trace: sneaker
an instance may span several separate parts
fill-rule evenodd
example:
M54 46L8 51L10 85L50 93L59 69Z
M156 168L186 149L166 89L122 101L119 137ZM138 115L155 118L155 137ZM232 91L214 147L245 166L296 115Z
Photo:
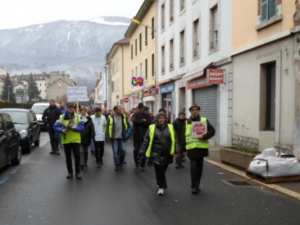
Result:
M113 170L118 171L120 170L120 167L118 165L114 167L116 168Z
M164 194L164 189L163 188L159 188L157 193L159 196L163 196Z
M58 151L55 152L56 155L60 155L60 152Z
M82 180L82 178L80 174L76 174L76 179L78 180Z
M52 151L50 151L50 154L54 154L55 153L52 149Z
M73 174L71 174L69 173L66 178L67 179L72 179L73 178Z
M200 192L200 189L198 188L194 188L196 187L192 188L192 191L191 189L192 194L196 195L198 193L198 189Z

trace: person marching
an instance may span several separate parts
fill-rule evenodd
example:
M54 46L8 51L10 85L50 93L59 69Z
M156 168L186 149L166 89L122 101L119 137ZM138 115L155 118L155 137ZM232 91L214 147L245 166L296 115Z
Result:
M45 109L43 113L42 119L44 123L47 127L48 133L49 133L51 148L50 154L53 154L60 155L59 148L59 134L54 130L53 126L58 119L61 114L60 111L60 109L56 106L55 101L54 99L50 99L49 103L50 103L48 108Z
M161 196L165 194L165 189L167 188L166 173L169 164L173 163L173 156L176 151L177 146L175 132L173 125L167 123L167 116L163 113L159 113L157 116L157 120L155 124L151 125L150 126L144 138L144 141L140 152L141 156L145 156L150 158L150 160L154 165L156 176L157 184L159 187L157 194Z
M81 119L84 123L85 129L82 133L81 131L81 136L80 155L80 168L83 169L85 168L83 167L87 167L88 155L88 147L90 143L90 140L95 137L94 127L90 117L88 116L86 107L81 107L80 112L81 110Z
M200 116L200 108L197 104L193 104L189 109L191 116L187 120L184 125L183 143L187 151L187 155L190 159L191 188L192 194L196 194L200 192L200 188L199 188L203 170L203 162L205 157L209 155L208 149L209 149L209 139L214 136L215 132L214 128L205 117ZM207 132L203 135L196 137L198 138L191 137L192 131L191 133L192 127L192 123L197 121L206 122L207 124Z
M126 117L122 114L120 106L114 106L113 110L114 112L112 116L111 114L108 118L108 125L107 134L109 138L109 142L111 142L113 150L113 154L115 166L115 171L119 171L122 167L124 162L124 160L126 153L126 144L125 146L126 138L126 133L130 126Z
M80 174L80 157L79 153L80 149L81 137L80 132L84 131L84 122L81 120L79 115L75 114L74 107L73 103L67 103L67 112L63 115L61 115L54 125L54 130L59 133L62 133L62 141L64 148L66 159L66 163L68 171L67 179L71 179L73 178L72 155L72 151L75 159L75 167L76 179L81 180L82 178Z
M185 151L186 153L185 147L182 142L182 135L184 132L183 128L186 120L186 114L183 112L181 112L180 111L179 116L173 123L174 128L176 132L178 139L178 143L181 148L182 148L179 154L177 154L175 158L176 158L176 169L183 168L185 167L182 165L184 154Z
M105 116L102 115L102 109L98 106L97 105L94 109L94 113L95 113L91 118L93 124L94 130L94 138L95 152L95 156L97 167L100 168L100 166L104 166L103 165L104 145L106 129L107 122Z

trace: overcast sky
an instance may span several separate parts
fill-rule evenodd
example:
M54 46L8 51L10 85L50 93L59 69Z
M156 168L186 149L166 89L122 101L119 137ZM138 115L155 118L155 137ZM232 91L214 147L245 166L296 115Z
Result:
M36 24L49 22L59 20L87 20L103 16L123 16L131 18L136 15L136 14L144 0L0 0L0 29L16 28Z

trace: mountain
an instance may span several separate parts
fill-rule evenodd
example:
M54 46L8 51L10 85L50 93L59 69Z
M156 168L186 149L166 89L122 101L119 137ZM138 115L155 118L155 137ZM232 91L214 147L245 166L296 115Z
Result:
M93 88L96 79L99 75L100 68L104 65L106 56L113 44L115 42L123 38L130 22L130 18L120 17L102 17L84 21L57 21L49 23L29 26L21 28L0 30L0 66L9 71L11 75L25 73L23 74L57 71L66 71L79 85L87 85L89 90Z

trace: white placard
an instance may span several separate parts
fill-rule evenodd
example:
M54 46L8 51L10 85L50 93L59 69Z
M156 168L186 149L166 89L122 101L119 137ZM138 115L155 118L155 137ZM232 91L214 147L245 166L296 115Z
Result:
M73 87L68 87L67 90L67 94L68 102L81 102L88 101L87 94L87 87L85 86L77 86Z

